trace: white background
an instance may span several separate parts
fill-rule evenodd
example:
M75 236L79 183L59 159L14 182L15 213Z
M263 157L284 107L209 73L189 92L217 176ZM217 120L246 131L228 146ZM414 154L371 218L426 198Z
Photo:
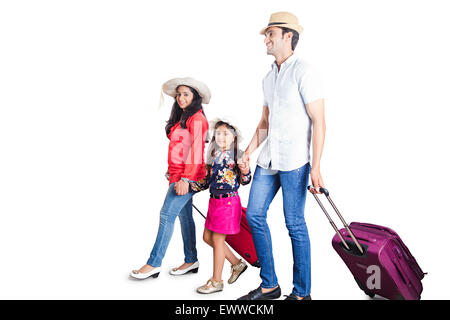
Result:
M175 278L168 274L169 268L183 262L182 240L178 221L158 279L135 281L128 279L128 273L146 262L157 232L159 213L167 188L165 177L168 141L163 130L172 102L167 96L164 107L158 110L161 83L170 78L192 76L208 84L212 92L212 102L204 108L210 121L217 115L232 114L240 120L246 147L262 112L262 80L274 58L267 56L260 29L266 25L272 12L290 11L296 14L304 28L296 52L319 70L324 83L326 103L327 135L321 166L326 187L347 221L360 221L389 226L399 233L425 272L423 299L448 299L448 237L450 226L448 197L449 75L450 70L448 37L450 26L446 1L298 1L1 1L0 9L0 299L234 299L259 286L259 269L251 268L233 285L227 285L222 293L203 296L194 291L212 275L212 250L202 242L203 219L195 213L198 254L201 266L198 274ZM306 206L306 216L312 244L312 299L367 299L331 246L333 231L313 197L309 195ZM277 273L283 294L290 294L292 287L292 255L279 193L269 211ZM195 203L206 213L208 194L195 195ZM250 187L241 187L242 202L246 206ZM224 280L229 278L229 262L224 267ZM259 149L252 158L253 171Z

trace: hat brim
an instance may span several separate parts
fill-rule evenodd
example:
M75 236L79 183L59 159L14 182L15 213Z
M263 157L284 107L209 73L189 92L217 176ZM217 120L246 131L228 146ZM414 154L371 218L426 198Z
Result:
M298 32L300 36L301 32L302 34L303 29L304 28L299 25L295 24L275 24L267 26L259 32L261 33L259 34L263 35L265 34L267 29L271 27L278 27L283 28L281 27L292 29Z
M188 78L176 78L169 80L163 84L162 89L164 93L175 98L177 93L176 88L182 85L188 86L196 90L198 94L202 97L202 103L207 104L210 102L211 94L209 88L203 83L199 81L192 78L186 77Z
M228 116L227 116L224 117L216 118L209 122L209 126L211 130L214 130L217 124L217 123L222 122L226 123L233 127L235 129L235 133L237 137L238 143L242 141L243 139L243 137L236 119L233 118Z

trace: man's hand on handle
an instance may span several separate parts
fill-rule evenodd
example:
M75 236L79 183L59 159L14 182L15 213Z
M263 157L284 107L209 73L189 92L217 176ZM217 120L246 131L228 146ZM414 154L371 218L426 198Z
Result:
M321 176L320 169L318 169L312 168L310 172L311 182L314 188L312 188L311 187L310 192L316 194L321 194L321 192L319 190L321 187L324 188L324 184Z

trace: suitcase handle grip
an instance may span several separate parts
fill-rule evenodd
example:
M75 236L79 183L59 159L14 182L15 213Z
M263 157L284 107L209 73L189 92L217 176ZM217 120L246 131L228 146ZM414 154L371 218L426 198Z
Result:
M328 198L329 194L329 191L326 189L321 187L319 190L321 192L327 196Z
M326 194L324 195L328 197L329 195L329 191L326 189L322 187L320 187L319 190L321 193ZM311 189L314 189L314 187L310 185L307 187L308 191L312 192L311 191Z
M347 231L360 252L362 254L364 254L364 251L362 247L351 230L341 214L331 199L329 195L329 191L322 187L318 190L323 193L326 197L342 222ZM351 250L350 249L335 224L331 218L320 200L316 194L311 192L321 208L327 217L329 221L336 233L339 237L342 243L346 248L347 250ZM313 186L309 186L307 188L310 192Z

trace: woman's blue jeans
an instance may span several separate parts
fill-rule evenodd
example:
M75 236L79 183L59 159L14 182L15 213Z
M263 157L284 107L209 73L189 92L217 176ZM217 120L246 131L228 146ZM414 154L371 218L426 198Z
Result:
M175 183L171 183L169 187L164 203L160 212L160 220L158 232L156 240L147 263L148 264L154 267L160 267L173 233L175 220L177 216L179 216L184 247L185 263L192 263L197 261L197 256L195 230L195 224L192 215L192 201L193 193L191 192L181 196L176 194L174 187Z
M267 221L267 212L270 204L281 186L282 189L285 223L291 239L293 255L293 280L294 288L292 292L296 295L302 297L309 295L311 288L311 265L310 242L308 231L304 217L304 209L307 191L307 186L310 169L309 162L302 167L291 171L281 171L267 170L257 166L251 187L247 212L247 218L251 229L257 255L261 265L260 276L262 280L261 288L275 288L278 284L277 277L275 272L271 236Z

